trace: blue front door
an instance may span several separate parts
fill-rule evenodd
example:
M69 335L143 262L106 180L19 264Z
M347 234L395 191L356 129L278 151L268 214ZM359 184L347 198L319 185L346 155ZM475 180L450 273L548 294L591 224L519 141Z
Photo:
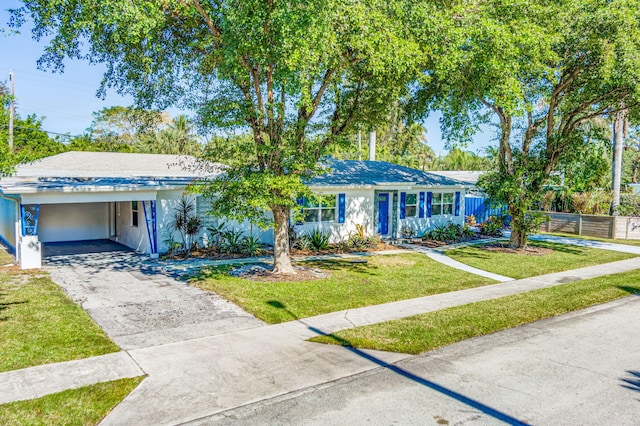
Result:
M389 230L388 222L389 214L389 193L382 193L378 195L378 233L382 235L388 234Z

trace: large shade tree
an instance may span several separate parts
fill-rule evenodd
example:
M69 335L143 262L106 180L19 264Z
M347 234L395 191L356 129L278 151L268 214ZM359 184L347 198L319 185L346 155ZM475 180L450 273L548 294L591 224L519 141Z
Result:
M216 209L229 216L254 218L258 210L272 210L275 240L274 272L291 273L287 232L291 208L295 206L296 195L305 190L304 181L330 146L356 122L375 122L404 89L417 58L423 58L409 31L419 25L423 32L425 24L414 14L425 11L421 2L397 0L164 0L133 1L111 0L24 0L24 6L13 14L17 23L30 18L34 23L33 35L38 39L51 36L40 64L55 69L61 69L65 58L78 58L107 64L102 89L110 87L134 95L140 106L162 108L175 104L198 109L203 125L231 129L249 128L253 137L251 162L227 169L226 179L216 182L205 193L217 193Z
M451 19L447 21L450 29L439 45L448 52L440 57L447 58L430 74L431 80L418 93L418 107L444 109L444 124L448 137L467 141L479 124L493 121L498 123L499 142L496 171L486 175L482 184L493 199L507 203L513 221L510 245L518 248L526 246L528 233L535 229L535 216L528 213L533 203L539 200L546 184L562 159L591 142L589 122L595 118L615 115L623 106L630 110L637 108L640 100L640 55L640 3L629 0L567 0L531 2L527 0L492 0L484 2L464 2L450 10Z

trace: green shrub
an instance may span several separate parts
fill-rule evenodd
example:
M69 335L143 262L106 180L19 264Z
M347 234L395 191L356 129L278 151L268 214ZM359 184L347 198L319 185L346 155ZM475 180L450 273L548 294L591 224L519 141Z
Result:
M318 251L323 250L329 247L330 232L326 231L317 228L310 231L301 238L305 240L309 248L314 251Z
M474 231L466 225L461 225L450 222L447 224L442 226L438 226L434 229L424 234L423 239L427 239L445 242L456 242L475 235Z
M243 254L251 256L256 256L260 255L264 253L264 245L259 238L252 235L242 238L241 243L241 249Z
M480 225L480 234L483 235L493 237L499 237L503 236L503 232L504 224L503 218L496 216L490 216L485 222Z
M239 230L231 230L223 232L222 238L223 237L220 248L221 251L228 254L239 254L243 253L243 232Z
M640 217L640 194L623 194L620 201L619 214L623 216L633 216Z

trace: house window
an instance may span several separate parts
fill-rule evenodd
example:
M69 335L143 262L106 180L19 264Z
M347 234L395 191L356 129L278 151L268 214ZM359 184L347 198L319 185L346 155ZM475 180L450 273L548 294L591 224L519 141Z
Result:
M131 202L132 220L132 226L134 227L138 227L139 223L139 218L138 201L133 201Z
M330 195L328 196L316 196L309 198L305 197L302 204L304 215L304 222L308 223L319 222L336 222L336 206L337 204L335 195Z
M449 215L453 214L454 210L453 208L454 204L454 193L433 193L432 210L432 215Z
M404 217L408 218L409 217L416 217L418 212L418 193L407 193L405 200L405 212Z

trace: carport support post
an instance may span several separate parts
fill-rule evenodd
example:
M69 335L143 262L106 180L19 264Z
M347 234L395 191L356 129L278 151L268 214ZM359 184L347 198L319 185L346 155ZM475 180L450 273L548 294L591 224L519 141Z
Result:
M41 243L38 238L38 224L40 205L33 205L27 206L20 204L20 223L16 251L16 256L22 270L23 269L39 269L42 265L42 250Z
M157 240L157 220L156 203L155 199L150 201L143 201L142 204L145 217L145 221L149 243L149 253L151 258L155 259L159 257L158 251Z

